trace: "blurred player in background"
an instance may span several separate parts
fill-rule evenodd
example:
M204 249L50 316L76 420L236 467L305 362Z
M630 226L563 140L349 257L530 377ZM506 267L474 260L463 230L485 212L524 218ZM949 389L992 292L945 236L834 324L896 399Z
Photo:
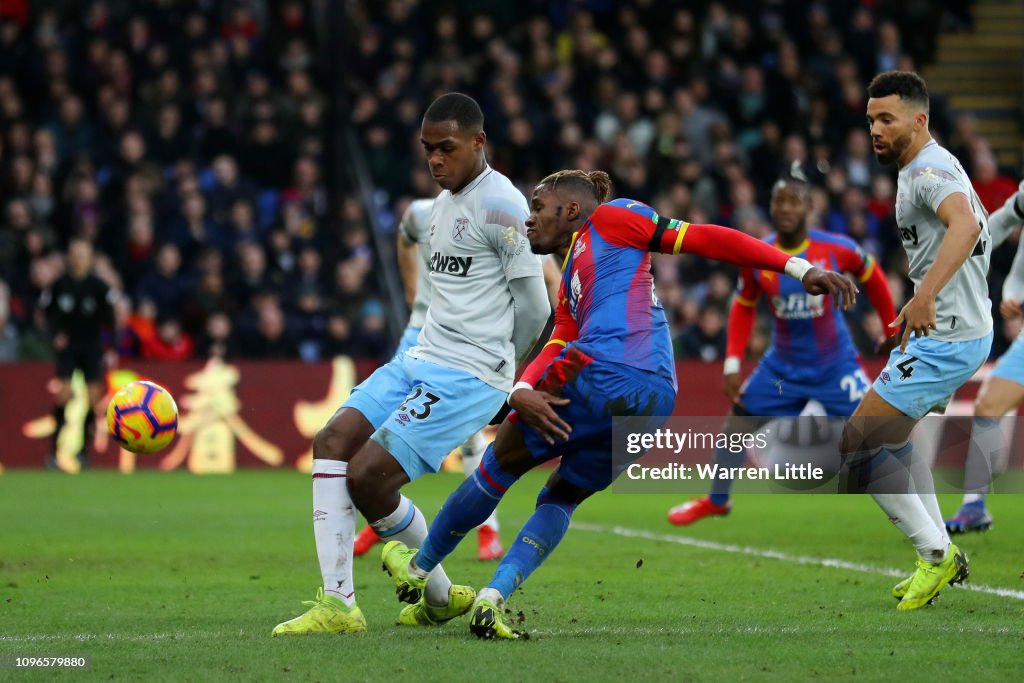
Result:
M357 386L345 403L314 438L313 483L313 526L323 585L311 610L274 628L273 635L366 631L366 621L356 602L351 570L357 508L381 538L418 546L428 533L424 516L399 490L403 485L427 473L436 472L449 452L486 425L504 404L517 366L534 346L550 314L540 263L530 250L523 224L529 212L525 198L507 178L487 165L484 153L483 115L477 103L465 94L449 93L436 99L424 114L420 138L432 176L444 188L432 206L430 220L430 259L431 301L416 346L399 355ZM469 611L476 594L471 587L453 586L439 566L432 573L420 600L404 609L398 619L403 624L435 624Z
M943 413L953 392L969 380L988 357L993 337L987 275L992 247L986 212L958 160L933 139L928 131L929 101L925 82L913 72L890 71L877 75L868 88L867 116L875 155L882 164L898 164L896 220L908 259L915 293L900 312L892 327L906 324L899 349L893 351L885 368L847 423L841 448L849 468L848 491L868 491L894 524L911 540L919 556L915 573L892 588L900 610L918 609L931 601L946 584L965 581L969 573L967 556L949 539L928 469L908 479L913 467L911 432L916 422L933 410ZM883 478L895 478L895 484L887 485Z
M399 225L397 243L397 259L407 301L411 314L395 354L396 358L417 344L418 336L425 320L431 297L429 272L430 250L430 216L434 198L413 200L405 211ZM478 529L477 558L484 561L499 559L504 551L499 534L499 524L496 510ZM481 429L461 445L461 458L465 476L469 477L479 464L487 444L485 432ZM355 538L354 556L362 556L381 540L371 525L367 525ZM559 276L557 267L552 260L545 258L543 263L545 282L551 290L552 282L556 292Z
M68 248L67 273L59 278L42 295L40 307L45 311L53 341L57 377L59 382L53 411L55 426L46 462L47 469L56 469L58 438L65 425L65 408L72 395L71 379L75 369L81 370L87 386L89 408L84 423L84 438L81 451L76 455L82 468L88 467L88 452L95 433L97 412L104 413L102 407L97 405L106 393L104 366L103 330L113 326L113 291L93 272L94 258L93 246L86 238L71 238Z
M794 279L778 277L773 271L742 270L729 318L724 388L733 405L724 433L754 433L771 417L798 417L809 401L816 400L824 406L827 415L848 417L871 385L861 366L843 314L836 312L827 297L809 295ZM765 240L785 252L838 271L850 273L858 279L886 329L896 315L887 279L873 258L847 237L807 228L806 219L810 208L809 185L796 163L787 175L777 181L772 190L770 209L776 233ZM729 498L732 479L714 479L709 495L672 508L667 517L673 525L688 525L708 516L727 515L731 509ZM771 342L758 366L741 389L740 365L755 321L757 301L763 292L768 300L773 322ZM742 466L747 454L723 447L715 449L715 463L729 468ZM886 343L885 337L875 340L880 347Z
M975 403L975 414L965 471L965 494L958 512L945 522L948 533L953 534L986 530L991 527L993 520L985 501L991 477L1005 466L1009 454L1000 425L1001 418L1024 402L1024 331L1003 355L983 383ZM990 215L988 223L992 238L993 250L1008 238L1014 229L1024 223L1024 181L1004 205ZM1004 282L1000 312L1006 321L1022 316L1021 305L1024 299L1024 243L1020 242L1012 266Z
M534 190L527 227L531 248L536 253L555 253L563 259L563 273L555 328L543 351L527 368L508 399L512 409L476 472L447 499L419 552L399 541L386 544L381 555L386 569L393 577L401 599L416 600L432 570L453 551L463 536L491 513L512 484L530 469L561 456L561 460L537 498L536 508L476 601L469 629L481 638L517 638L523 635L509 627L504 616L504 602L556 548L568 529L573 512L582 501L611 484L618 473L612 457L612 416L644 416L652 429L661 425L674 408L676 388L675 364L667 319L654 291L649 252L692 253L738 265L784 272L798 279L813 294L841 294L844 305L852 302L856 289L852 282L735 230L712 225L695 225L657 215L648 205L626 199L609 200L611 188L607 173L571 170L547 176Z

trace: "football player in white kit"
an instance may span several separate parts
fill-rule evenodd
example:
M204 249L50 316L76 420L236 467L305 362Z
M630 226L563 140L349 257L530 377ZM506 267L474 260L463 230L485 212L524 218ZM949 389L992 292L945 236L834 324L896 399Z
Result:
M933 410L943 412L953 392L966 382L989 357L993 336L986 277L992 248L986 213L960 163L931 137L928 129L929 103L925 82L913 72L890 71L875 76L868 89L867 117L876 158L883 164L895 163L899 167L895 218L909 261L914 293L892 324L895 330L905 323L900 348L894 349L887 364L845 427L841 449L849 468L850 489L868 491L894 524L911 540L919 556L914 574L893 587L892 594L900 600L897 610L917 609L931 601L946 584L964 581L968 575L967 556L949 539L928 471L908 479L913 448L908 436L916 422ZM899 471L905 467L900 486L880 488L880 475Z
M1024 401L1024 332L1022 332L998 362L983 383L975 402L975 409L964 482L965 494L960 508L952 518L946 520L947 531L951 534L988 530L994 522L985 502L991 477L1004 467L1009 456L1008 445L1000 426L1000 419ZM1024 181L1017 192L988 217L994 249L1007 239L1014 229L1024 223ZM1005 321L1021 317L1024 298L1024 241L1018 247L1012 266L1004 281L1000 311Z
M366 620L356 603L351 569L357 510L365 516L381 538L419 547L428 528L422 513L399 491L405 483L437 470L448 453L482 428L500 411L512 386L516 366L528 355L542 331L550 311L541 265L530 249L523 224L530 212L525 198L505 176L488 166L484 154L483 115L476 101L464 94L448 93L435 100L425 113L421 128L421 141L431 173L443 189L431 207L429 264L432 298L416 345L377 370L356 388L344 404L313 439L313 527L323 584L309 611L274 628L273 635L365 632ZM399 623L427 625L444 622L469 610L476 595L472 588L452 585L439 566L431 575L422 598L399 614Z

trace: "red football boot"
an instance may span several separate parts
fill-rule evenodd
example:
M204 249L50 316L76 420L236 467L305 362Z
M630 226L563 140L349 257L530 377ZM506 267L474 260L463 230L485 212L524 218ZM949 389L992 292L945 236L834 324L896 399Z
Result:
M668 520L671 524L683 526L692 524L706 517L713 516L727 516L731 510L731 503L720 506L711 502L710 498L703 497L672 508L668 514Z
M504 548L498 533L494 528L485 524L478 527L478 559L483 561L496 560L501 558L504 553Z
M353 556L361 556L367 553L375 545L381 541L380 538L371 526L368 525L363 528L354 541Z

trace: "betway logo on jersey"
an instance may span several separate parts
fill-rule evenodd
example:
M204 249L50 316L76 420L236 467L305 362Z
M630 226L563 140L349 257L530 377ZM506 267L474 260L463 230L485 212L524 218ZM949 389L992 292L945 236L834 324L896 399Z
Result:
M454 275L460 277L466 277L471 266L473 258L470 255L465 257L444 255L439 252L434 252L429 262L430 270L434 272Z
M792 293L787 296L774 296L771 301L776 316L783 319L790 320L810 319L822 316L824 311L823 301L824 295L812 295L805 292Z

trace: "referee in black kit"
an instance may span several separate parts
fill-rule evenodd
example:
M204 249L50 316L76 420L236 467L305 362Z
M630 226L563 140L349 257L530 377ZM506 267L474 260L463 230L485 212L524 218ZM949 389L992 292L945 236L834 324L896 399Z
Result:
M88 466L88 451L95 432L95 409L105 393L102 333L105 327L113 328L112 290L93 273L93 247L90 241L77 237L70 240L68 250L67 273L54 282L51 288L43 293L40 304L46 313L53 339L57 376L60 382L53 412L56 424L46 462L47 469L56 469L57 440L65 424L65 408L72 395L71 378L76 367L81 370L87 383L89 406L84 426L84 442L78 458L83 469Z

